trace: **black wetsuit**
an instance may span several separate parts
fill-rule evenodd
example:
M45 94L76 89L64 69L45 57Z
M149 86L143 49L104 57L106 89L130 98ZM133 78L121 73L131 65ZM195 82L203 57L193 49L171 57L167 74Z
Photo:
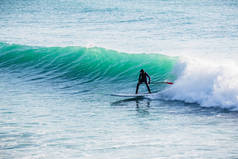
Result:
M147 82L147 75L149 77L147 73L146 72L142 73L141 71L139 78L139 81L140 83Z
M136 95L138 93L139 87L140 84L145 83L147 87L149 93L151 93L147 80L147 76L149 79L149 84L150 82L150 76L145 72L140 72L138 83L137 82Z

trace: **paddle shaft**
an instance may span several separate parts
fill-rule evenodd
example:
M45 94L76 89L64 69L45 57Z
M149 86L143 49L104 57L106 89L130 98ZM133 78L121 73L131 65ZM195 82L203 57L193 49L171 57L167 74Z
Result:
M153 82L150 84L160 84L161 83L168 84L172 85L174 83L172 82L164 82L160 81L162 82Z

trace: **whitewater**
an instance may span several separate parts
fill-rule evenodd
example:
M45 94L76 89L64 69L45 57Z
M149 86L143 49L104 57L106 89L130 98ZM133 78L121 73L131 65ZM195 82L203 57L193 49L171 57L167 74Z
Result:
M95 159L116 158L134 159L177 158L237 158L238 140L237 132L238 92L238 3L233 0L190 1L184 0L179 1L153 0L111 1L107 0L97 1L63 0L50 1L46 0L21 0L17 1L0 1L0 154L0 158L32 158L36 159L47 158L91 158ZM134 94L139 72L142 68L150 75L152 82L150 86L153 94L142 98L117 97L112 94ZM147 90L143 84L138 92L146 94ZM172 86L158 82L173 82Z

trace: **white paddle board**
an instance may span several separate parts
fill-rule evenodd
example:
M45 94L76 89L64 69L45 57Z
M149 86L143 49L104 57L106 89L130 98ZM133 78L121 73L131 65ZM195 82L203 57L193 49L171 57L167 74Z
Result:
M111 96L122 97L131 97L140 98L144 98L149 96L153 94L154 93L150 94L149 93L141 94L124 94L121 93L117 94L110 94Z

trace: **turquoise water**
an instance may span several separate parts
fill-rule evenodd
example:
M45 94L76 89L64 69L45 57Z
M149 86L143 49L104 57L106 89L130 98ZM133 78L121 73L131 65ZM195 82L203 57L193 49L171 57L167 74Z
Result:
M27 0L21 1L0 1L0 8L0 155L0 159L17 158L68 158L98 159L113 158L135 159L180 158L233 158L238 158L238 113L238 67L237 63L238 41L238 3L233 0L189 1L185 0L177 1L160 0L156 1L126 1L120 0L116 2L105 0L99 2L63 0L50 1L42 0L37 1ZM152 92L158 92L143 98L112 97L111 94L134 94L139 72L142 67L148 73L154 83L150 85ZM175 82L173 85L161 84L154 84L159 81ZM139 92L143 93L147 91L145 86L141 86Z

